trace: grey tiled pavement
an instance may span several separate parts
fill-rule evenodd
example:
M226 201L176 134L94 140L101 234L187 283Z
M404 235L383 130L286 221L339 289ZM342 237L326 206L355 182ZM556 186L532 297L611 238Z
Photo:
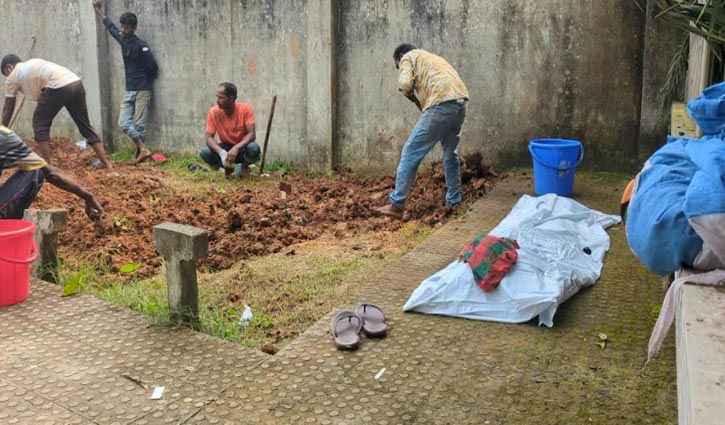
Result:
M35 280L29 300L0 310L0 424L301 424L581 424L676 423L676 396L673 338L669 339L657 361L642 372L647 340L663 295L660 279L645 272L629 251L622 227L611 228L612 243L599 284L578 294L561 307L551 330L531 323L514 325L402 313L401 306L420 281L449 263L469 240L495 226L531 184L527 176L517 175L506 179L461 218L449 222L388 270L359 288L347 308L362 300L378 303L389 315L390 333L384 340L364 339L361 348L352 352L337 351L331 343L327 325L332 312L273 357L187 330L156 326L137 313L84 296L61 298L59 287ZM605 212L616 213L622 180L578 176L575 199ZM149 400L151 390L159 384L167 387L162 400ZM603 349L596 345L598 333L607 333L608 345ZM385 366L386 371L379 381L373 377Z

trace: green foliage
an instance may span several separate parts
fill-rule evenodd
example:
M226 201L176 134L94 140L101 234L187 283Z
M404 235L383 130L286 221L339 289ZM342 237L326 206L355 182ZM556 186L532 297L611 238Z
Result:
M129 264L125 264L120 267L119 270L120 273L131 273L135 271L141 267L141 263L131 263Z
M297 170L294 162L289 161L285 161L277 159L270 163L265 165L264 172L274 172L279 170L283 170L285 174L290 174Z
M723 58L721 53L725 44L725 0L711 0L701 3L697 0L651 0L646 4L653 8L655 18L663 21L674 27L704 38L707 42L713 55L722 63ZM665 113L674 98L681 92L688 69L689 43L689 35L680 45L678 50L672 58L666 79L660 92L662 99L660 107L660 114ZM646 8L642 0L631 0L644 13Z
M659 110L660 117L664 117L667 115L669 106L682 90L687 73L689 54L689 36L686 36L682 42L677 52L673 58L669 66L667 75L663 86L660 90L661 102Z
M71 277L63 282L63 289L62 296L64 297L73 295L77 293L82 290L86 283L86 274L82 271L78 271Z
M710 0L702 4L697 0L650 0L653 5L657 19L661 19L675 27L703 37L711 47L715 44L725 44L725 0ZM719 52L713 51L716 56L720 58Z
M133 158L135 154L136 153L132 151L120 150L109 155L109 159L120 162L130 162Z

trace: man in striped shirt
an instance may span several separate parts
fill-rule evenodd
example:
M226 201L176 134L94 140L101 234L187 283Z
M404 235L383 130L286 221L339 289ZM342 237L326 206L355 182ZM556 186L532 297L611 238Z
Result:
M15 53L4 56L0 64L0 70L6 79L5 101L2 116L2 126L9 126L15 108L17 95L20 91L30 100L37 102L32 119L35 140L38 144L38 152L49 164L51 160L51 152L49 144L52 121L64 106L87 143L93 147L102 167L111 168L103 146L90 123L85 96L85 90L81 79L68 69L57 64L40 59L31 59L23 62Z
M430 150L440 141L443 152L443 164L447 189L445 202L450 208L457 209L461 201L461 169L457 150L468 101L468 90L455 69L443 58L409 44L401 44L394 51L395 66L399 71L398 85L401 93L418 107L422 113L403 148L397 172L395 189L389 196L390 204L374 209L379 213L399 219L403 218L404 206L414 182L419 165Z

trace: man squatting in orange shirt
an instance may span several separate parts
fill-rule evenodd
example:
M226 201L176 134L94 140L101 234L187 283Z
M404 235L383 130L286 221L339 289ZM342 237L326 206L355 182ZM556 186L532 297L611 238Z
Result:
M226 82L219 85L216 92L217 104L209 109L205 133L206 146L201 149L200 154L201 158L215 170L223 166L228 176L233 172L235 164L242 164L242 176L248 173L249 165L258 161L260 157L261 149L255 141L256 137L254 112L251 104L237 101L237 89L234 84ZM219 143L215 139L215 134L219 134Z

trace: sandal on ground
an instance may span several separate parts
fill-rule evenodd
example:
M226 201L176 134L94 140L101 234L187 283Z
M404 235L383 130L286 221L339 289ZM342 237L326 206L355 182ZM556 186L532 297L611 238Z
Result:
M363 320L356 314L354 312L345 310L337 313L333 318L331 322L331 331L332 337L337 348L345 350L350 350L355 349L359 346L360 340L360 335L363 325Z
M357 315L362 319L363 323L362 327L368 337L384 337L387 332L387 320L382 310L375 305L367 303L361 303L356 308Z

